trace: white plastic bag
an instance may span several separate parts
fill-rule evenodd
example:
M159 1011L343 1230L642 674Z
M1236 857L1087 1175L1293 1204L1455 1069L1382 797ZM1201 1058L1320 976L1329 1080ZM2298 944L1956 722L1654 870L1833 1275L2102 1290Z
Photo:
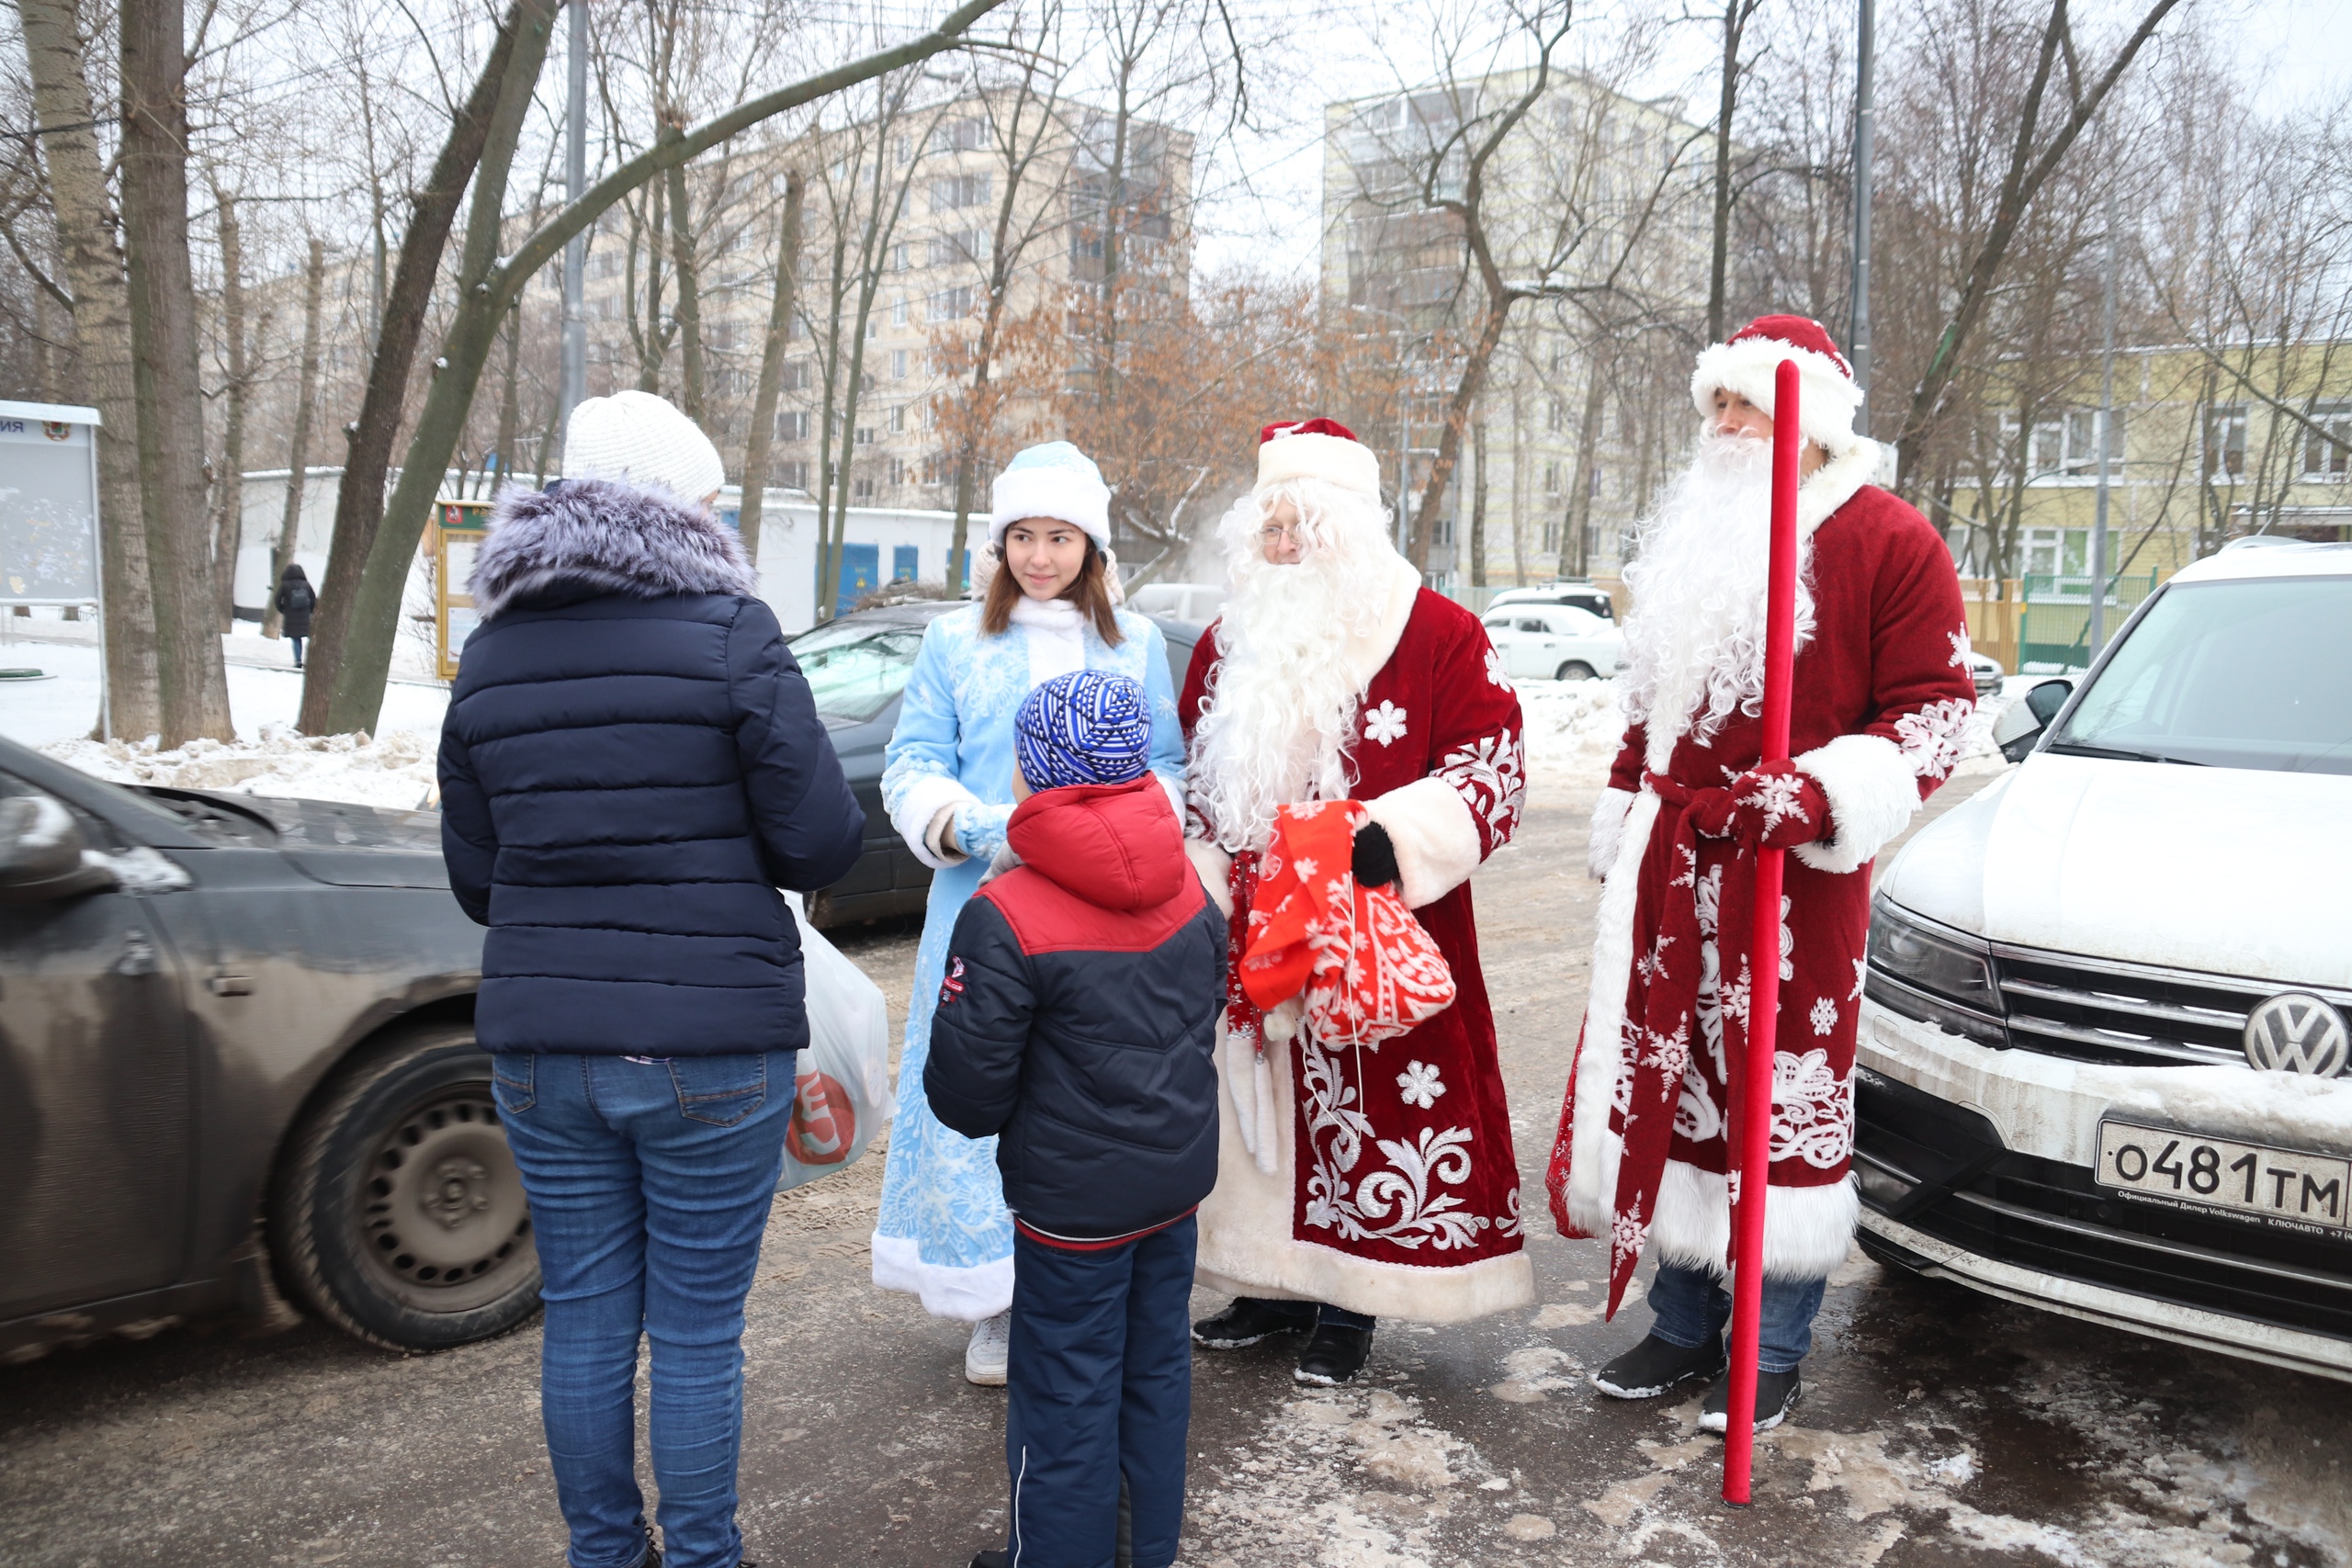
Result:
M786 893L799 930L810 1041L798 1057L796 1102L787 1132L779 1190L790 1190L837 1171L858 1159L896 1109L888 1075L888 1010L881 989L807 921L800 897Z

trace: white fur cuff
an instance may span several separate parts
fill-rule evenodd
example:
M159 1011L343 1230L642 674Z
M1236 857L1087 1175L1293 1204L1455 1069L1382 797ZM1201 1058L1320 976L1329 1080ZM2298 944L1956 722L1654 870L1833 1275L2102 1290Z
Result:
M1819 1186L1770 1188L1766 1202L1764 1270L1769 1277L1789 1280L1826 1279L1846 1258L1859 1214L1859 1199L1850 1179ZM1647 1249L1660 1260L1724 1275L1730 1228L1726 1178L1670 1158L1662 1174Z
M1400 874L1400 894L1408 909L1430 904L1465 882L1482 860L1482 840L1467 802L1440 777L1425 777L1367 802L1371 820L1385 828L1392 842Z
M1894 742L1876 735L1849 733L1793 760L1795 766L1820 785L1830 810L1835 838L1797 846L1794 853L1808 867L1829 874L1853 873L1871 863L1888 841L1903 831L1921 804L1917 776Z
M941 826L941 815L967 804L979 805L978 797L954 778L942 774L921 774L910 782L891 815L892 825L922 863L936 871L959 863L966 858L950 844L944 845L934 840L934 833Z
M1611 787L1605 790L1596 803L1591 816L1587 870L1593 880L1605 880L1614 864L1627 814L1634 798L1634 793Z

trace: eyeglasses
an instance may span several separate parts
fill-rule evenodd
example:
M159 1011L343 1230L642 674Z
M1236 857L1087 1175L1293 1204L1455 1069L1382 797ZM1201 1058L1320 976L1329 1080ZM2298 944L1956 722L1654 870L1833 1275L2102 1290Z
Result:
M1261 530L1261 537L1263 544L1270 546L1283 542L1304 545L1308 542L1303 524L1295 525L1269 524Z

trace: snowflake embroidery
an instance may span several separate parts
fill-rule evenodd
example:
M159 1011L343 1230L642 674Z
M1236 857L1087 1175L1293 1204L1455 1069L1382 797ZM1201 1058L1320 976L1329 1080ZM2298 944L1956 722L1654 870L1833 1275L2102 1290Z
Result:
M1820 997L1815 1001L1809 1014L1813 1032L1817 1036L1825 1036L1833 1032L1838 1021L1839 1012L1837 1004L1828 997Z
M1864 996L1866 979L1867 961L1863 958L1857 958L1852 960L1855 974L1853 987L1847 999L1851 1000L1859 1000Z
M1670 882L1671 886L1692 886L1696 877L1697 859L1695 850L1690 847L1678 844L1675 848L1683 863L1683 871Z
M1511 693L1514 689L1504 669L1498 651L1490 643L1485 654L1486 673L1487 680L1505 693Z
M1964 667L1971 649L1970 640L1964 628L1947 632L1953 649L1947 662L1950 667Z
M1704 878L1699 879L1694 888L1694 900L1697 920L1702 938L1712 939L1719 935L1719 919L1724 868L1718 864L1710 868Z
M1805 781L1801 776L1791 774L1763 774L1757 777L1755 792L1740 798L1739 805L1759 808L1764 816L1764 829L1769 835L1784 820L1809 822L1811 818L1801 804Z
M1642 1059L1643 1065L1656 1068L1669 1078L1680 1078L1690 1062L1689 1026L1686 1020L1671 1035L1652 1030L1645 1032L1648 1048Z
M1366 713L1364 718L1364 731L1367 738L1386 748L1407 734L1407 710L1399 707L1391 700L1385 700L1378 708Z
M1638 1257L1646 1236L1646 1227L1643 1222L1640 1204L1637 1201L1629 1211L1612 1216L1611 1229L1612 1274L1618 1261L1629 1257Z
M1943 779L1961 755L1963 733L1975 705L1970 699L1952 698L1928 705L1894 720L1900 751L1917 776Z
M1312 857L1301 857L1294 863L1295 874L1303 881L1313 878L1317 873L1317 863Z
M1652 951L1636 961L1636 969L1645 984L1654 984L1665 975L1667 965L1665 951L1676 939L1661 933L1656 940Z
M1406 1103L1425 1111L1431 1109L1436 1099L1446 1092L1437 1066L1415 1061L1408 1064L1407 1070L1396 1077L1402 1099Z

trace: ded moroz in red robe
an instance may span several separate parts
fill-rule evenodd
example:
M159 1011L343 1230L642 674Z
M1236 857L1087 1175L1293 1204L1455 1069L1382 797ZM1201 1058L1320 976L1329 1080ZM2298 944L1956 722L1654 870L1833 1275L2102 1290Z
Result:
M1795 657L1791 752L1828 801L1831 834L1786 858L1764 1267L1775 1278L1825 1278L1845 1256L1857 1215L1848 1168L1854 1137L1851 1088L1873 858L1951 773L1974 702L1956 570L1944 543L1917 510L1864 481L1879 450L1866 441L1817 471L1800 491L1800 526L1811 532L1815 630ZM1598 917L1588 1009L1545 1186L1562 1234L1611 1240L1611 1312L1646 1247L1676 1264L1724 1272L1729 1231L1730 1088L1745 1053L1755 957L1747 951L1755 852L1736 840L1696 837L1644 773L1668 780L1668 795L1719 789L1760 761L1761 720L1737 712L1706 742L1690 737L1690 716L1630 728L1595 821L1595 864L1610 867Z
M1204 1285L1238 1294L1319 1302L1381 1317L1453 1323L1532 1301L1532 1273L1524 1254L1519 1179L1490 1007L1481 974L1468 876L1516 828L1525 789L1520 704L1478 620L1457 604L1420 588L1418 573L1400 559L1378 636L1350 650L1365 683L1351 755L1354 792L1395 842L1404 900L1434 940L1459 987L1456 1002L1423 1024L1376 1046L1326 1049L1298 1024L1295 1000L1262 1021L1237 985L1255 856L1231 861L1194 827L1189 847L1211 888L1226 889L1235 982L1219 1035L1220 1164L1217 1186L1199 1212L1198 1272ZM1188 739L1211 701L1219 660L1215 628L1198 643L1178 707Z

